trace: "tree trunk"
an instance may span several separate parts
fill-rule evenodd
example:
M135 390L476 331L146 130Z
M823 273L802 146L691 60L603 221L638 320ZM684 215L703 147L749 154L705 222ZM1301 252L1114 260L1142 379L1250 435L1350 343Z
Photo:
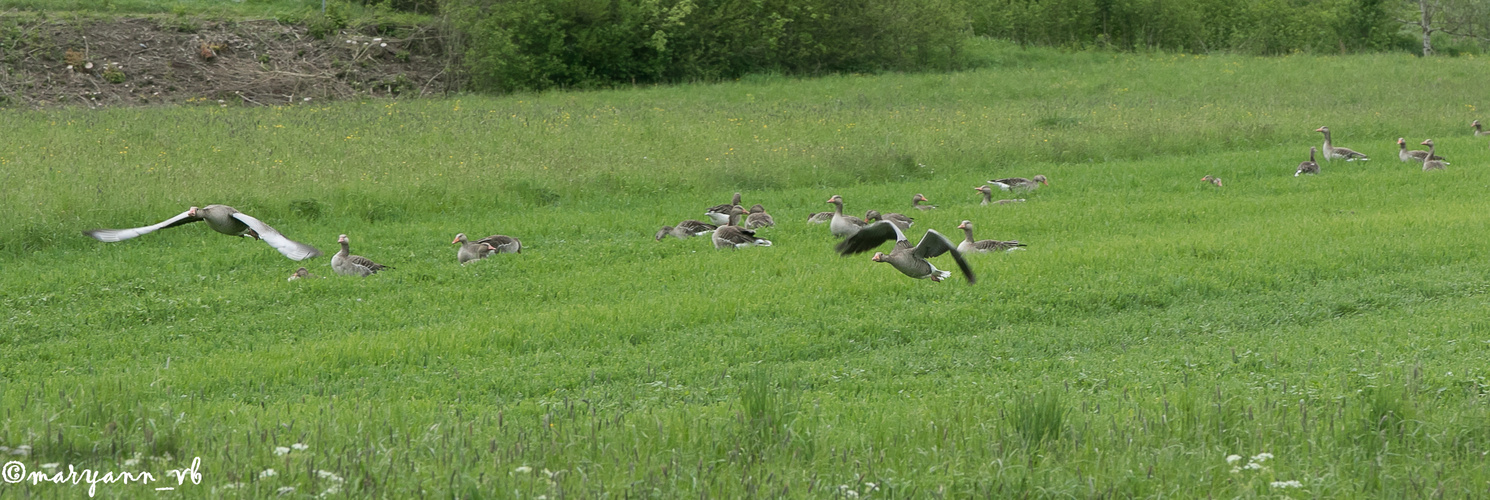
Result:
M1421 18L1419 24L1422 30L1422 46L1423 56L1426 57L1433 55L1433 50L1431 44L1431 35L1432 31L1431 18L1431 13L1429 0L1419 0Z

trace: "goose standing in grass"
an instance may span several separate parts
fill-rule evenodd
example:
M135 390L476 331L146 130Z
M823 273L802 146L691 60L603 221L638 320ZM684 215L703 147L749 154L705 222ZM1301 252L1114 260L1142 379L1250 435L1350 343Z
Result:
M729 214L733 206L739 206L741 202L741 193L737 192L733 196L731 204L722 204L710 207L705 214L715 226L726 225L729 218Z
M762 227L774 227L774 219L767 213L761 204L755 204L749 210L749 214L746 219L745 226L748 229L754 229Z
M957 250L963 254L992 252L995 251L1012 251L1027 246L1015 240L1008 241L990 240L975 240L973 234L973 225L969 220L965 220L957 227L965 232L965 239L957 245Z
M772 246L771 241L755 237L755 231L741 227L736 225L738 219L744 212L743 207L735 206L731 211L725 225L719 227L714 231L712 239L716 249L732 248L740 248L754 246Z
M1208 182L1218 187L1222 187L1223 183L1221 179L1210 175L1205 175L1201 180L1205 182Z
M938 208L934 205L921 205L922 202L930 202L923 194L918 193L913 196L912 200L913 208L924 211Z
M1429 152L1420 150L1408 150L1405 139L1400 137L1397 142L1399 145L1399 159L1403 162L1422 162L1426 159L1441 160L1445 159L1435 155L1429 158Z
M1482 126L1478 120L1474 120L1471 125L1474 130L1474 136L1478 137L1483 136L1490 136L1490 132L1484 131L1482 130Z
M342 249L332 257L331 265L336 274L365 277L385 269L392 269L390 267L378 264L362 256L349 254L349 238L343 233L338 239Z
M655 235L655 240L660 241L667 236L671 235L679 239L685 239L695 236L701 236L717 230L717 226L692 219L680 221L676 226L663 226Z
M1303 174L1315 175L1314 174L1319 174L1320 168L1315 159L1316 148L1311 147L1309 160L1300 163L1296 171L1295 176L1297 177Z
M1040 184L1049 185L1047 178L1043 175L1036 175L1032 179L1020 178L1018 177L1014 178L996 179L988 181L988 183L999 188L1004 191L1032 191L1038 188Z
M826 223L831 221L834 214L834 212L818 212L810 214L807 222L811 224L817 224Z
M209 227L215 231L232 236L251 237L265 242L289 259L298 261L322 255L320 251L313 246L288 239L271 227L255 218L242 213L230 206L214 204L199 208L194 206L182 213L154 225L128 229L99 229L82 232L83 234L103 242L116 242L140 236L157 230L174 227L199 221L206 221Z
M1445 170L1447 163L1441 160L1434 160L1435 156L1433 155L1434 149L1434 144L1432 139L1429 139L1420 144L1430 147L1427 153L1427 158L1424 162L1423 167L1423 171L1440 170Z
M303 267L300 267L288 277L287 281L293 281L301 279L317 278L321 277L309 272L307 268Z
M882 214L876 210L868 210L864 218L866 224L883 220L889 221L895 224L903 230L910 228L914 223L914 219L899 213L888 213Z
M1343 159L1347 161L1354 161L1358 160L1365 161L1369 160L1368 156L1347 148L1343 148L1333 147L1330 131L1328 127L1321 127L1315 130L1322 133L1324 137L1323 147L1322 152L1326 161L1330 161L1336 159Z
M977 282L973 272L960 253L947 238L934 230L928 230L918 245L912 247L901 229L888 221L880 221L866 227L837 245L834 249L841 255L846 256L873 250L885 242L894 239L895 245L889 255L879 251L872 257L872 261L888 263L905 275L918 279L928 279L939 282L950 276L951 272L938 269L926 259L950 253L970 285Z
M835 205L835 209L832 218L829 223L830 233L837 237L842 238L852 236L868 224L865 221L856 217L843 214L843 198L839 195L834 195L826 202Z
M469 242L467 236L463 233L458 233L452 243L460 245L457 255L459 264L463 265L470 261L484 258L491 254L496 252L496 248L488 243L480 242Z

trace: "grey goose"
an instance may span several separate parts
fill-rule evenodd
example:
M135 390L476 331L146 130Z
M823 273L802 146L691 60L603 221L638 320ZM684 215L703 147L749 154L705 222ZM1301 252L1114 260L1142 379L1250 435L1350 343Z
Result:
M705 215L710 219L712 223L718 226L726 225L728 220L731 209L735 206L739 206L741 202L741 193L737 192L733 194L732 203L716 205L707 209Z
M1297 168L1295 175L1295 177L1305 174L1313 175L1320 173L1320 167L1315 160L1316 148L1311 147L1309 160L1300 163Z
M895 225L887 221L880 221L868 226L836 245L835 250L843 256L871 251L893 238L895 243L891 253L876 252L872 259L876 262L889 263L901 273L916 279L928 279L938 282L950 277L951 272L938 269L926 259L950 253L970 285L977 282L973 272L961 254L947 238L934 230L928 230L917 246L911 246L903 232Z
M689 219L680 222L674 226L664 226L653 236L658 242L670 235L680 239L685 239L695 236L701 236L717 230L717 226L713 224L705 223L701 221Z
M1359 160L1366 161L1370 159L1366 155L1347 148L1334 147L1332 143L1330 129L1327 127L1321 127L1315 130L1322 133L1324 137L1323 147L1322 152L1326 161L1330 161L1334 159L1343 159L1347 161L1354 161Z
M338 239L342 249L332 257L331 265L336 274L365 277L385 269L392 268L376 263L369 259L358 255L351 255L349 249L349 237L343 233Z
M1017 241L1002 241L989 239L985 240L975 240L973 234L973 225L969 220L965 220L957 227L965 232L965 239L957 245L957 250L964 254L992 252L995 251L1012 251L1028 246Z
M863 220L856 217L843 214L843 198L839 195L834 195L826 202L834 205L835 209L829 224L830 233L837 237L842 238L848 237L853 235L868 224Z
M127 229L97 229L83 232L83 234L103 242L115 242L137 237L155 231L204 220L211 229L223 234L242 237L252 237L263 241L291 260L299 261L322 255L320 251L313 246L288 239L276 230L255 218L240 212L230 206L215 204L199 208L194 206L182 213L154 225Z

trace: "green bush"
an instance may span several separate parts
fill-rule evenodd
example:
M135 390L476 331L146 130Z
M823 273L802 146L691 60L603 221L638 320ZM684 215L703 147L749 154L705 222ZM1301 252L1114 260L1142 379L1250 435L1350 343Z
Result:
M806 74L849 71L909 70L956 67L961 43L967 35L965 16L957 0L804 0L524 0L492 2L481 0L449 0L440 7L455 35L471 87L478 90L532 90L554 87L591 88L627 84L726 79L759 72Z

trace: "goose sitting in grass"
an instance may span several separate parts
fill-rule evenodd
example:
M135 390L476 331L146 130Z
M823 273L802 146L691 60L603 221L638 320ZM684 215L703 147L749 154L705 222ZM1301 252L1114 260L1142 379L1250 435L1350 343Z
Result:
M480 242L469 242L467 236L463 233L458 233L452 243L460 245L457 255L459 264L463 265L470 261L484 258L491 254L496 252L496 248L488 243Z
M761 204L755 204L750 209L744 225L747 229L754 229L762 227L774 227L774 219L767 213Z
M1048 180L1044 175L1036 175L1032 179L1020 178L1018 177L1014 178L996 179L988 181L989 184L997 187L1005 191L1032 191L1038 188L1040 184L1049 185Z
M1370 159L1366 155L1347 148L1334 147L1332 143L1330 129L1327 127L1321 127L1315 130L1322 133L1324 137L1323 147L1322 152L1325 160L1330 161L1336 159L1343 159L1347 161L1355 161L1357 160L1366 161Z
M1314 174L1319 174L1320 168L1315 159L1316 148L1311 147L1309 160L1300 163L1296 171L1295 176L1297 177L1303 174L1315 175Z
M319 278L321 277L309 272L307 268L304 267L300 267L288 277L288 281L293 281L301 279Z
M732 203L716 205L707 209L705 215L717 226L726 225L732 208L740 205L742 196L738 191L733 196Z
M865 221L870 223L884 220L889 221L895 224L903 230L910 228L914 223L914 219L899 213L890 213L882 214L876 210L868 210L864 218Z
M895 239L895 245L889 255L879 251L872 257L872 261L887 263L905 275L918 279L928 279L938 282L950 277L951 272L938 269L926 259L950 253L970 285L977 282L973 272L960 253L947 238L934 230L928 230L918 245L912 247L903 232L894 224L887 221L880 221L865 227L836 246L835 251L844 256L872 251L888 240Z
M349 237L343 233L338 239L342 249L332 257L331 266L336 273L342 275L365 277L391 267L386 266L376 263L365 257L351 254L349 250Z
M127 229L99 229L82 232L83 234L103 242L115 242L133 238L159 230L178 226L204 220L212 230L232 236L251 237L265 242L289 259L298 261L320 256L321 252L313 246L288 239L273 228L255 218L242 213L230 206L214 204L199 208L194 206L182 213L154 225Z
M818 212L810 214L807 222L811 224L818 224L830 222L832 219L835 212Z
M989 239L983 240L975 240L973 233L973 225L969 220L965 220L957 227L965 232L965 239L957 245L957 250L964 254L993 252L996 251L1012 251L1021 249L1027 245L1023 244L1018 241L1002 241Z
M1474 136L1490 136L1490 131L1486 131L1482 130L1482 126L1478 120L1474 120L1471 125L1474 130Z
M717 230L717 226L692 219L680 221L676 226L663 226L654 236L657 241L660 241L670 234L679 239L685 239L695 236L701 236Z
M934 205L922 205L921 202L930 202L923 194L918 193L913 196L912 201L914 209L924 211L938 208Z
M1209 175L1205 175L1201 180L1205 182L1208 182L1218 187L1223 187L1222 179Z
M753 246L772 246L771 241L755 237L755 231L735 225L744 211L743 207L735 206L731 211L730 215L725 225L719 227L714 231L712 239L716 249L733 248L741 248Z
M1399 146L1399 159L1403 162L1422 162L1426 159L1438 160L1442 161L1444 158L1434 155L1430 158L1429 152L1420 150L1408 150L1405 139L1400 137L1397 142Z
M1447 162L1440 160L1434 160L1435 156L1433 155L1434 149L1434 144L1432 139L1427 139L1422 144L1430 147L1423 165L1423 171L1440 170L1445 170Z

